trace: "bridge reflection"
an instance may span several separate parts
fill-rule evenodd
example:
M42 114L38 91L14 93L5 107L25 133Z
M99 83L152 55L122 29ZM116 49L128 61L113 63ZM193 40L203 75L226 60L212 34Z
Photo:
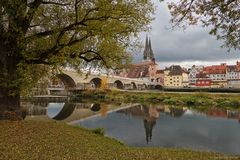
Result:
M59 120L63 120L67 118L72 114L75 109L76 104L70 103L49 103L47 107L47 115L52 119Z
M99 114L105 117L108 111L108 105L101 104L97 103L68 103L60 102L54 103L56 102L46 103L38 103L24 102L26 103L22 103L23 108L25 108L27 117L30 118L39 118L42 120L44 117L56 120L66 120L68 121L75 120L79 119L88 115L92 115L96 113L101 113Z

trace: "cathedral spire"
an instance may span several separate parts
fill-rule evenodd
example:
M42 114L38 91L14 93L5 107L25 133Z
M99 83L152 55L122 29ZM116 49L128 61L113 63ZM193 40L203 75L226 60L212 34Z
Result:
M148 60L153 61L155 60L154 55L151 44L151 41L150 36L149 38L147 34L146 36L146 40L145 47L143 55L143 60L145 61L147 60L150 61Z
M148 44L149 50L149 58L150 60L154 60L155 59L154 56L151 44L151 39L149 37L149 46Z
M144 52L143 59L146 60L147 60L148 56L149 45L148 40L148 36L146 34L146 39Z

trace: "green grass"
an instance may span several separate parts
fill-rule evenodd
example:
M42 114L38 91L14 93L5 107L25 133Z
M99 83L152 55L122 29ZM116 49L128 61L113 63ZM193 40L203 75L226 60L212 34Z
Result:
M83 128L71 126L61 122L51 122L29 121L12 122L10 121L0 121L0 159L6 160L13 159L21 160L26 159L68 159L91 160L203 160L240 159L240 157L229 156L229 157L214 153L203 152L199 152L187 150L166 149L160 148L138 148L125 146L120 142L103 136Z
M188 93L177 93L157 92L153 93L149 92L133 92L113 91L109 90L105 91L101 90L102 91L95 90L97 91L88 91L80 92L82 93L77 96L81 99L89 100L93 99L96 100L96 99L101 102L130 103L130 102L137 103L161 103L170 105L183 106L191 106L195 107L204 106L214 107L225 108L240 109L240 94L228 94L224 93L222 94L218 94L202 92L194 92L190 94ZM101 97L100 99L97 97Z

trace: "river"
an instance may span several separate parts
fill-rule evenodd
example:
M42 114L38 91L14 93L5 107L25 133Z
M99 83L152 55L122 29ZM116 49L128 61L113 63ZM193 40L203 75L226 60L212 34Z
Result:
M140 104L109 104L89 102L87 103L43 102L21 102L27 113L25 119L49 121L54 120L63 121L73 125L78 125L87 128L103 128L106 136L112 137L121 141L130 146L141 147L153 147L176 148L218 152L226 154L240 154L240 112L238 111L223 109L210 109L202 111L186 107L178 107L159 104L150 104L146 105Z

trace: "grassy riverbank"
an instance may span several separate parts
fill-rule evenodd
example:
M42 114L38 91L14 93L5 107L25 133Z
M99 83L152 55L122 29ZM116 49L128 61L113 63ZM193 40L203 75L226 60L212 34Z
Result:
M186 150L165 149L159 148L142 148L128 147L117 141L92 132L88 130L68 125L62 122L51 122L29 121L14 122L6 121L0 121L0 159L75 159L88 160L92 159L111 160L115 159L122 160L164 160L169 159L176 160L202 160L237 159L239 158L231 156L227 157L219 154L203 152L198 152Z
M129 102L154 103L161 103L170 105L183 106L190 106L201 107L203 106L224 108L239 109L240 107L240 94L229 94L225 93L221 94L201 92L185 93L179 93L157 92L136 92L116 91L85 91L80 93L77 97L81 99L96 99L100 101L109 102L120 103L124 102L129 103Z

